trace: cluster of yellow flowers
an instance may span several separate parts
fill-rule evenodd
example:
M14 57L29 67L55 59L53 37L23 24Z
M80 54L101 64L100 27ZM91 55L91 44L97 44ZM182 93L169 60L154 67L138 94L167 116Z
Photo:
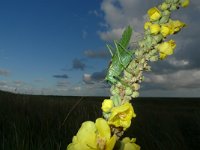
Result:
M72 143L68 145L67 150L113 150L114 147L117 141L117 136L114 134L112 137L111 134L110 128L109 126L107 122L107 121L102 118L97 118L99 119L96 119L95 123L91 121L87 121L83 123L82 123L81 127L76 135L76 136L73 137L72 142ZM127 137L126 137L122 139L123 149L126 150L138 150L141 148L136 144L135 143L136 139L133 138L131 139Z
M89 121L82 123L81 127L77 133L73 138L71 143L68 145L67 150L111 150L116 149L116 143L120 143L117 149L130 150L140 150L140 146L135 143L137 139L133 138L131 139L127 137L123 138L120 142L119 139L125 130L130 127L132 118L136 117L132 104L130 102L131 98L135 98L139 95L138 90L140 87L139 83L142 81L142 71L146 70L150 70L147 61L154 61L158 60L158 51L160 59L164 59L168 56L173 54L176 44L174 40L164 41L168 36L176 33L180 31L186 24L178 20L174 20L170 19L170 15L172 10L177 10L180 6L185 7L189 5L190 0L166 0L162 4L157 7L154 7L148 10L147 15L148 13L149 20L144 24L145 34L144 39L138 42L140 47L135 53L135 60L132 60L126 69L132 70L132 74L124 69L124 75L122 80L130 86L126 86L119 82L111 87L111 94L114 95L109 98L111 99L105 99L102 104L103 118L98 118L95 122Z
M147 33L149 33L153 36L162 36L163 39L170 35L174 34L180 31L185 25L186 24L178 20L174 20L170 19L170 11L173 10L180 8L178 7L180 6L185 7L189 5L189 0L167 0L161 4L158 8L156 7L149 9L147 13L149 17L149 21L144 24L144 29L145 29ZM168 55L172 55L176 46L175 41L171 40L166 42L161 43L154 47L158 50L160 57L160 59L165 59Z

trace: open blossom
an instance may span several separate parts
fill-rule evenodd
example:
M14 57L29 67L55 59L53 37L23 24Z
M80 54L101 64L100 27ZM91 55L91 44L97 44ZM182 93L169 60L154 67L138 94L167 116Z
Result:
M122 139L122 143L124 143L124 150L140 150L140 146L135 143L136 142L136 138L129 139L131 138L128 137L126 137Z
M131 119L134 117L136 117L136 114L135 114L132 106L131 103L127 102L120 106L114 107L113 107L111 111L111 115L108 120L108 124L110 125L114 125L116 127L123 127L124 130L130 127L131 123Z
M91 121L87 121L83 123L76 136L73 137L72 143L69 144L67 148L67 150L113 150L115 144L118 136L114 135L111 138L111 133L110 128L106 121L102 118L98 118L95 123Z
M178 33L176 32L180 31L180 29L184 27L186 24L178 20L172 21L174 20L170 20L169 25L170 27L171 25L171 34Z
M147 12L150 19L150 21L155 21L161 18L161 12L155 7L152 8L147 11L149 12Z
M160 56L160 59L165 59L168 55L172 55L176 46L176 45L175 41L171 40L167 42L164 42L158 45L157 48L159 52Z
M166 36L174 34L180 31L182 27L183 28L185 25L186 27L186 24L178 20L173 21L175 20L170 20L169 23L165 24L161 24L161 28L160 31L163 36L166 37Z

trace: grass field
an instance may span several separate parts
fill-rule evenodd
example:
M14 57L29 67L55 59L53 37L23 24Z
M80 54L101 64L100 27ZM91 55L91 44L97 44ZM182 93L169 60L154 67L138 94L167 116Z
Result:
M79 97L45 96L17 95L5 92L0 92L0 150L64 150L78 130L82 122L89 120L94 121L97 117L101 117L101 112L100 108L103 97ZM132 125L125 134L125 136L133 137L137 137L137 143L141 146L142 150L200 150L200 99L170 98L138 98L133 103L135 111L137 115L136 119L133 120ZM70 110L74 107L73 111Z

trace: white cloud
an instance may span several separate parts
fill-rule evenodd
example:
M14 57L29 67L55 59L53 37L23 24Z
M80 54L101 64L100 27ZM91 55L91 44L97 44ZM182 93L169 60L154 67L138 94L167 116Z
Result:
M111 29L110 31L102 32L98 32L102 40L107 41L112 41L113 39L117 39L117 40L121 38L122 33L124 29L125 28L119 28L117 29Z
M170 58L167 60L169 63L169 64L175 67L183 67L189 65L189 61L187 60L178 60L173 57L174 58Z
M150 84L156 84L167 89L177 89L184 88L189 90L191 88L199 88L200 86L200 70L194 69L196 70L182 70L169 74L147 74L145 82L146 82Z
M141 32L143 28L144 19L143 14L138 15L137 16L139 8L137 8L139 4L139 1L137 0L104 0L101 5L101 9L104 13L105 24L108 26L109 30L105 31L100 31L98 32L100 36L101 39L106 41L110 41L115 39L119 39L121 36L123 31L127 25L131 25L133 27L135 34L134 36L139 34L137 33L140 32Z
M87 73L83 74L83 81L87 84L93 84L91 76L91 74L85 74Z

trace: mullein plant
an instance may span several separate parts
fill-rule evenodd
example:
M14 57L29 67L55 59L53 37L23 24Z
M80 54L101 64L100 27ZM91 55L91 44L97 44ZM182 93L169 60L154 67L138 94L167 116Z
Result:
M139 96L140 83L144 80L143 71L151 71L151 68L148 63L166 59L168 56L173 54L176 46L175 40L166 38L170 35L178 33L178 32L187 25L179 20L174 20L170 18L171 12L180 8L181 7L188 7L190 0L165 0L164 2L156 7L151 8L147 11L148 17L148 21L144 25L144 37L138 41L138 47L133 50L128 50L128 47L132 33L132 29L129 25L125 30L120 41L114 41L115 49L108 44L108 48L111 52L112 56L111 62L105 79L112 84L110 89L111 95L109 99L105 99L102 104L103 118L97 118L95 122L89 121L83 122L77 134L73 138L71 143L67 146L67 150L111 150L115 149L120 150L140 150L140 146L136 144L136 138L125 137L121 139L124 132L130 127L132 119L136 117L133 107L130 101ZM114 49L115 53L111 51Z

